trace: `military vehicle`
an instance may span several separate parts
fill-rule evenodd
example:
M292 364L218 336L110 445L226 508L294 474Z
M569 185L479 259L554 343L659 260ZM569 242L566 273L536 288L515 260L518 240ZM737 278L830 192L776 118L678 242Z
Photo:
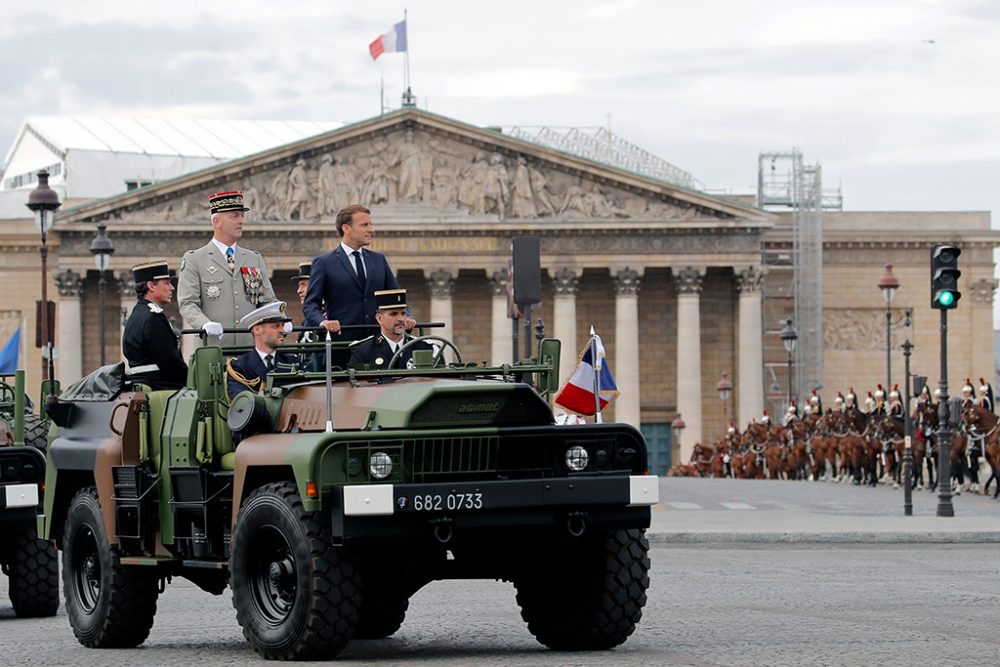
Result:
M58 426L49 448L44 533L61 547L66 610L76 638L88 647L133 647L145 641L153 625L157 599L172 576L183 576L214 595L230 587L238 621L251 647L268 659L322 659L337 655L352 639L388 637L402 625L412 595L429 582L442 579L488 578L512 581L527 629L543 644L557 650L604 650L625 642L640 619L649 581L648 544L644 534L658 493L657 478L646 474L647 450L641 434L626 424L555 426L547 398L558 386L559 341L542 340L538 357L496 368L464 362L452 342L430 335L440 350L416 350L412 368L387 370L330 370L323 372L271 372L260 394L245 392L227 401L225 357L240 350L202 345L192 355L186 387L175 391L151 391L125 383L120 365L100 369L66 391L47 411ZM307 343L296 350L317 353L324 348ZM443 362L444 349L450 349L457 361Z
M24 393L25 383L24 370L17 370L13 387L0 376L0 571L9 577L9 596L16 615L20 617L53 616L57 611L59 602L58 581L58 555L54 544L37 538L37 524L42 508L47 422L38 415L33 413Z

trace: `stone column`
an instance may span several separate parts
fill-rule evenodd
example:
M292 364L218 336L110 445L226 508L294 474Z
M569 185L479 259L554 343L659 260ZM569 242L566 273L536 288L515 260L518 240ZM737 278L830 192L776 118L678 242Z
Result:
M446 323L444 328L431 331L431 333L453 341L453 328L452 297L455 281L455 273L448 269L437 269L430 273L428 280L431 296L430 314L431 320ZM446 359L451 360L453 356L450 352L446 354Z
M686 463L690 460L694 445L702 441L702 395L700 325L700 294L705 273L705 267L684 267L673 272L677 293L677 409L686 424L686 429L683 435L680 462Z
M763 276L759 267L751 266L735 272L735 280L739 295L738 315L739 321L737 350L738 358L737 413L738 417L737 426L742 431L753 419L759 419L764 409L762 317L762 294L760 289Z
M614 274L616 295L615 306L615 365L613 369L620 394L615 403L615 421L639 428L641 420L641 406L639 368L639 328L637 298L640 280L640 273L630 268L624 268Z
M994 296L998 283L996 278L982 278L969 285L972 298L970 339L971 358L967 361L971 366L974 386L978 388L978 378L982 377L992 384L994 364L993 328L992 324ZM898 346L902 339L900 334L894 334Z
M577 348L577 338L576 297L580 274L576 269L566 268L560 268L554 272L552 279L554 288L553 315L553 337L561 340L560 369L560 380L569 376L575 366L579 352Z
M81 334L83 329L81 303L83 280L81 274L71 269L67 269L55 275L59 297L57 322L59 327L56 336L58 355L57 361L58 369L57 377L63 387L67 387L72 383L81 378L83 373L83 338Z
M498 365L512 362L512 353L511 320L508 316L508 284L509 276L506 268L501 268L493 273L491 277L492 297L491 342L491 364Z
M119 331L119 352L120 358L123 362L125 359L121 342L123 340L124 328L126 322L137 302L137 297L135 293L135 282L132 272L130 270L120 272L114 275L113 279L116 287L120 302L116 319ZM113 325L113 323L108 323L109 331Z

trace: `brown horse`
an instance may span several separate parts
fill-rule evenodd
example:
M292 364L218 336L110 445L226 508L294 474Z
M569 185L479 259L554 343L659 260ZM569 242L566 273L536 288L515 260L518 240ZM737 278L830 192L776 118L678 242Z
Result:
M963 409L962 419L967 431L974 440L979 442L992 472L983 489L983 493L986 493L990 483L996 481L996 488L994 498L1000 497L1000 476L997 471L1000 466L1000 429L996 415L984 408L970 404Z

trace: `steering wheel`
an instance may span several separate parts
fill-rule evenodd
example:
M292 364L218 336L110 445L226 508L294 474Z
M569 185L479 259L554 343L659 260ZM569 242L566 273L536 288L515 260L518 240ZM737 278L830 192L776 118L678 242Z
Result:
M397 349L387 365L386 369L394 369L397 361L401 358L403 353L416 345L417 343L429 341L436 341L442 344L433 357L434 367L442 366L444 352L448 347L455 353L456 359L460 364L463 360L460 352L456 346L449 340L439 336L433 335L425 335L413 338Z

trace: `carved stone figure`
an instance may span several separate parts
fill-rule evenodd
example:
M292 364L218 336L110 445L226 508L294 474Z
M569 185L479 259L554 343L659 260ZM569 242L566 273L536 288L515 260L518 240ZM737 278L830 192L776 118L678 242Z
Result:
M389 202L389 181L384 162L377 154L370 159L370 164L364 180L361 197L362 203L366 205L380 205Z
M399 172L397 184L398 200L406 202L423 200L423 186L421 164L421 150L415 142L412 130L407 130L404 141L401 145L398 153L391 166L399 165Z
M505 216L507 204L510 196L509 183L509 175L500 154L495 153L491 155L482 196L482 213L497 213L502 220Z
M460 204L475 213L483 213L483 192L489 168L484 151L478 151L473 161L462 173L460 177L458 193L458 200Z
M317 210L320 215L328 215L334 213L338 210L337 201L337 172L333 165L333 156L328 154L323 157L318 171L316 201Z
M288 195L289 206L288 211L288 219L301 220L309 216L308 206L310 199L305 160L299 158L289 174Z
M581 186L571 185L566 190L562 204L557 212L561 215L570 214L566 217L589 217L589 206L586 197L586 193Z
M533 168L529 168L531 188L537 204L538 216L555 216L557 208L553 202L552 193L549 188L547 181L544 175L540 170Z
M530 175L524 157L518 157L511 192L511 213L513 217L524 218L533 218L537 216L537 210L534 203L530 182Z
M262 213L266 219L278 220L290 220L291 203L288 196L289 190L289 175L284 169L275 170L274 177L268 185L267 190L268 201L264 205L265 209Z
M434 203L440 209L450 209L455 207L457 203L456 174L455 170L448 166L448 161L443 158L439 158L435 163L432 179L432 187Z

